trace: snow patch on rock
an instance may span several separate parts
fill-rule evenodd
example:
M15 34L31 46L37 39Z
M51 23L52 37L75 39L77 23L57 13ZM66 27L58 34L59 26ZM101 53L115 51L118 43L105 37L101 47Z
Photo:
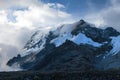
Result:
M82 44L86 44L93 45L95 47L100 47L102 44L95 42L91 39L86 36L84 35L86 34L80 33L78 35L73 37L71 40L72 41L77 44L79 45Z
M111 44L113 47L109 54L110 55L116 55L120 50L120 36L116 36L118 37L111 37L111 40L112 38Z

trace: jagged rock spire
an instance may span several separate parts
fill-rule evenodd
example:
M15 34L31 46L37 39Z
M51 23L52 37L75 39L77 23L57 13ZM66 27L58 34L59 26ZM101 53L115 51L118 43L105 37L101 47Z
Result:
M85 23L86 23L82 18L80 21L81 26L82 25Z

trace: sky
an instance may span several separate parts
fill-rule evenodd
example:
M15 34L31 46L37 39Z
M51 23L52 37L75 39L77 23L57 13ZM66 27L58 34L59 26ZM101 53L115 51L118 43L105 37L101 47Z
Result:
M81 17L87 14L89 13L87 12L96 11L97 11L104 8L105 7L110 5L109 1L107 0L41 0L44 1L46 3L61 3L59 4L65 5L66 8L64 10L69 13L72 14L74 14L74 17L76 13L77 16L75 17L81 16Z
M111 26L120 31L120 0L0 0L0 64L4 64L8 60L19 53L26 43L30 38L33 33L37 30L42 30L40 31L45 32L62 24L71 23L78 21L81 19L83 19L88 22L96 25L96 27L105 27L103 26L111 27ZM3 68L5 67L0 65L0 69L5 69Z

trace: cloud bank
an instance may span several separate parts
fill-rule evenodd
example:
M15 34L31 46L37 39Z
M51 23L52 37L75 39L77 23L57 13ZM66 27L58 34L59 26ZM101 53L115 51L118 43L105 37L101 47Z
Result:
M110 2L110 6L108 7L103 8L102 10L89 14L84 17L87 21L95 24L99 27L101 26L112 27L113 27L119 31L120 31L120 1L118 0L109 0Z
M13 68L6 66L7 61L12 57L13 57L18 54L16 54L18 51L19 50L15 47L10 45L0 44L0 48L1 46L0 51L0 71L13 71L20 70L18 67L14 68L16 67Z
M61 4L57 3L44 3L40 1L36 0L19 0L19 3L18 0L0 0L0 39L1 37L0 42L0 70L4 70L9 69L5 64L6 64L7 60L13 57L13 55L18 55L16 54L20 52L19 51L25 44L34 32L39 29L46 31L51 28L62 23L69 22L73 21L71 17L72 17L71 14L68 13L62 10L65 6Z

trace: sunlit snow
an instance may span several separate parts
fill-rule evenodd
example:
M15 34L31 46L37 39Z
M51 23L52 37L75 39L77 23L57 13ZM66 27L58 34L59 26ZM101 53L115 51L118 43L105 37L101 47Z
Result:
M118 37L111 37L112 39L111 43L113 47L113 48L110 52L109 54L116 55L120 50L120 36L116 36Z

